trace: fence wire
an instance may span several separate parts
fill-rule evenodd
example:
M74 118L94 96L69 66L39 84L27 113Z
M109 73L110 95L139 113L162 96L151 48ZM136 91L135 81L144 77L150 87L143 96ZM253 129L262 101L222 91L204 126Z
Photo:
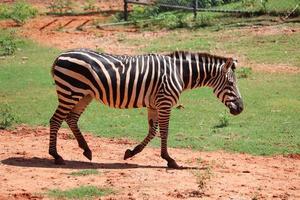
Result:
M265 14L278 15L282 15L291 14L295 16L299 16L300 14L299 0L284 0L280 1L276 0L125 0L125 2L136 4L149 5L154 5L168 9L181 9L194 11L221 12L242 13Z

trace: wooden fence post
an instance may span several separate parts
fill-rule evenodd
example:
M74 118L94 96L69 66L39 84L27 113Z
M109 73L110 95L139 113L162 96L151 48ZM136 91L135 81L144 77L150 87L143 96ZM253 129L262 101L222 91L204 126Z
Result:
M198 0L194 0L194 6L193 4L194 10L193 8L194 15L194 19L196 19L197 15L198 4Z
M128 19L128 4L127 0L124 0L124 20L127 21Z

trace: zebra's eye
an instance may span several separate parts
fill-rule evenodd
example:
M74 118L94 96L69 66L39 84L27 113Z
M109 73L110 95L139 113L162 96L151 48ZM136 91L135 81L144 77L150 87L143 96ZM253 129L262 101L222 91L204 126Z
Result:
M229 86L233 86L234 84L234 82L230 80L229 79L228 84Z

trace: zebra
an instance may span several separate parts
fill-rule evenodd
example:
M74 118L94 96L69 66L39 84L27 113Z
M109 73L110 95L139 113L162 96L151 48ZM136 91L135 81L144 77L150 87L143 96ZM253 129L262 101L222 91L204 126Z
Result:
M173 158L168 153L167 145L169 122L172 107L177 104L181 93L186 90L207 86L212 88L215 95L225 106L229 108L231 114L236 115L241 113L243 109L243 102L237 86L235 71L237 60L230 58L212 55L207 53L203 53L183 51L178 51L166 54L150 54L131 56L106 54L87 49L75 49L60 54L55 60L52 66L51 73L55 83L58 100L58 106L50 120L50 134L49 153L54 159L56 164L65 164L64 160L57 152L56 144L57 140L57 133L63 121L67 123L74 135L78 143L79 147L83 149L83 155L90 160L92 160L92 153L78 126L78 121L81 115L90 102L94 99L110 107L124 109L146 107L148 112L148 133L144 140L136 146L133 150L127 149L124 155L124 160L132 157L141 152L152 139L158 134L160 134L161 142L161 157L166 160L168 168L179 168L179 166Z

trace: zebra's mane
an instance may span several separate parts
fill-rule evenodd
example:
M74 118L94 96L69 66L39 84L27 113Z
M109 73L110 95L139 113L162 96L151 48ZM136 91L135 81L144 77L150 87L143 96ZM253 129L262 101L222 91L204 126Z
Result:
M90 52L101 55L105 55L119 59L123 59L132 58L143 56L167 56L172 58L172 59L176 58L177 59L181 58L185 61L196 61L196 57L198 57L198 61L201 62L212 62L212 60L218 61L220 63L226 63L229 59L234 60L237 62L236 60L230 57L217 56L217 55L212 54L204 52L199 52L181 51L177 51L166 53L161 53L163 54L157 53L148 53L141 55L125 55L127 54L119 55L114 54L99 52L89 49L81 48L79 49L74 49L69 51L69 52L74 51ZM236 68L232 66L233 70Z
M184 60L188 60L190 59L194 62L197 55L199 59L199 61L201 61L203 57L206 61L209 57L210 61L212 59L217 60L217 59L221 61L225 62L229 59L233 59L228 57L219 56L204 52L199 52L181 51L176 51L172 52L164 54L164 56L169 56L173 58L179 59L180 57Z

